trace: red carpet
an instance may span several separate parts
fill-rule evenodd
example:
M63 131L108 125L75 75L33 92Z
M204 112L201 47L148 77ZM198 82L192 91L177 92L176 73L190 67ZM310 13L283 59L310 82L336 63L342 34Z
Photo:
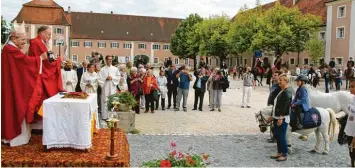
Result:
M69 149L57 149L45 152L42 143L42 135L32 135L31 139L29 144L17 147L10 147L6 145L2 144L1 149L1 166L8 167L130 167L130 158L129 145L125 133L120 129L116 131L115 137L115 153L119 155L119 158L117 160L109 161L105 159L107 151L109 153L110 141L110 131L106 129L103 129L93 136L93 145L89 151L87 152Z

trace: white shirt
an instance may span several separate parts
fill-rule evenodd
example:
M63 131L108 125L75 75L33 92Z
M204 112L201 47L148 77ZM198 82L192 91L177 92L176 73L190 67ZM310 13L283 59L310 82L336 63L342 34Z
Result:
M277 102L277 100L278 96L284 91L280 91L279 93L274 100L274 103L272 115L273 118L279 120L277 119L281 119L279 117L275 116L275 109ZM284 116L284 118L286 123L290 123L290 117L291 116L288 115Z
M349 108L349 114L346 126L344 131L346 135L355 137L355 97L353 97L350 103Z

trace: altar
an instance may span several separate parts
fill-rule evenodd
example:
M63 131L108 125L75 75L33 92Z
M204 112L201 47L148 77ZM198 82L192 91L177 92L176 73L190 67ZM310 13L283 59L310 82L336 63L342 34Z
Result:
M99 118L97 110L98 109L97 100L97 94L91 94L85 99L81 99L63 98L63 95L58 94L46 100L43 103L43 145L46 145L47 149L54 148L66 148L83 149L87 149L91 148L92 144L93 133L99 129L99 122L95 122Z

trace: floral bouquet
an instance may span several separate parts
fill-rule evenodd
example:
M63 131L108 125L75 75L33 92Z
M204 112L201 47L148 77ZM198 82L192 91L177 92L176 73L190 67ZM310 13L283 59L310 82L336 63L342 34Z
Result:
M201 154L191 154L179 152L176 149L176 144L175 142L171 142L171 146L172 150L166 158L158 160L158 159L146 162L143 163L141 167L205 167L211 163L208 161L209 155L205 153Z

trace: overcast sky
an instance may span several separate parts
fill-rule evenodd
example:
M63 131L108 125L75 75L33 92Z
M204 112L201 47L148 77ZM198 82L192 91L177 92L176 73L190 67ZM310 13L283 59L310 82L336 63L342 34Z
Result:
M70 5L72 11L83 12L87 12L91 11L101 13L109 13L112 11L117 14L140 15L179 18L185 18L191 13L197 13L203 17L207 17L211 14L220 14L224 13L231 17L235 15L242 6L246 4L250 7L255 6L255 0L54 0L66 10ZM1 0L1 13L7 21L14 19L20 10L23 4L28 2L31 0ZM276 0L261 0L262 5Z

